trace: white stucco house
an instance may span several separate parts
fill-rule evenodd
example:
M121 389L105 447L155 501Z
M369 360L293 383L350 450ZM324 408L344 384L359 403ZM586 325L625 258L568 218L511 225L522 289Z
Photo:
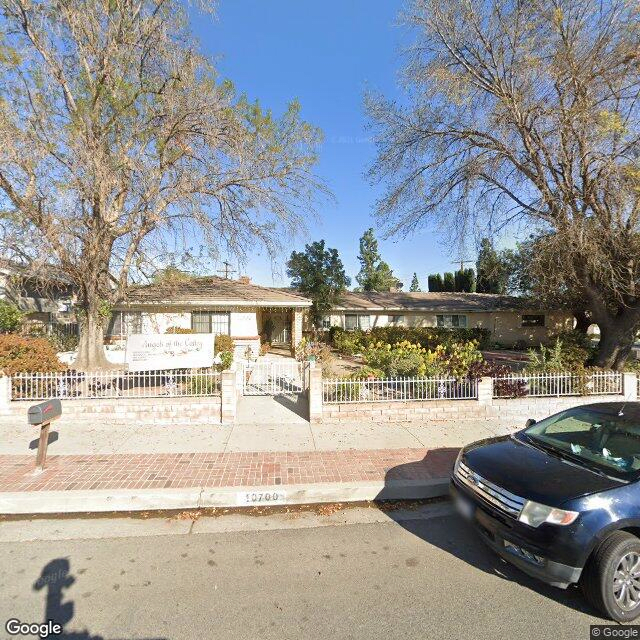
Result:
M373 327L390 325L414 327L483 328L490 330L492 342L507 345L521 344L532 346L545 342L550 335L573 328L574 320L572 312L568 310L546 308L529 300L514 296L474 293L426 292L373 292L369 293L345 292L331 312L323 317L323 328L328 331L333 325L348 330L361 329L365 330Z
M312 303L306 298L288 290L259 286L251 283L249 277L242 277L236 280L212 276L201 276L167 281L162 283L131 287L126 297L116 305L107 332L107 340L113 342L123 339L130 333L163 333L175 329L188 329L198 333L226 334L233 338L237 355L244 358L249 348L254 357L258 355L261 342L268 342L277 347L294 348L302 338L303 315Z

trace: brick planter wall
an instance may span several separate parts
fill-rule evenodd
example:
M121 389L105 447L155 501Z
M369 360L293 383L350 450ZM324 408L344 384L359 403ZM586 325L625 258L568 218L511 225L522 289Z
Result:
M494 399L492 404L482 404L474 400L449 400L398 402L324 404L321 420L325 423L334 423L360 421L393 422L421 421L425 424L440 424L448 422L472 422L485 421L506 426L523 426L528 418L540 419L567 408L581 404L601 402L624 401L625 395L608 395L604 396L557 397L532 397L517 399Z
M62 400L62 417L59 421L95 420L96 424L111 424L120 423L166 425L180 423L221 424L221 397L214 397L150 398L78 400ZM27 410L36 401L12 401L2 414L26 422Z

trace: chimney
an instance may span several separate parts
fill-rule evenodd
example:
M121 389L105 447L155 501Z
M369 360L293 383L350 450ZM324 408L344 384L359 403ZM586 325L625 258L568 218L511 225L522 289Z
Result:
M238 277L238 282L242 284L251 284L251 279L249 276L245 275Z

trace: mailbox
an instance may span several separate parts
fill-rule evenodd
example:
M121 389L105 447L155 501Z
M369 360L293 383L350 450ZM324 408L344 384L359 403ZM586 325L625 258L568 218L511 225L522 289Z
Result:
M53 399L30 407L28 410L28 424L38 426L47 423L61 416L62 412L62 407L60 399Z
M36 473L43 472L46 461L49 431L51 421L60 417L62 413L62 407L60 399L52 399L30 407L28 410L28 424L40 427L40 432L36 462Z

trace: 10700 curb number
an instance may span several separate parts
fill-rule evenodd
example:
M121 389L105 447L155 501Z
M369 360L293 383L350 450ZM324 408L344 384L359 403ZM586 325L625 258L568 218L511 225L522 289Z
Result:
M286 503L286 492L282 491L252 491L248 492L237 492L237 504L241 506L263 504L281 504Z

